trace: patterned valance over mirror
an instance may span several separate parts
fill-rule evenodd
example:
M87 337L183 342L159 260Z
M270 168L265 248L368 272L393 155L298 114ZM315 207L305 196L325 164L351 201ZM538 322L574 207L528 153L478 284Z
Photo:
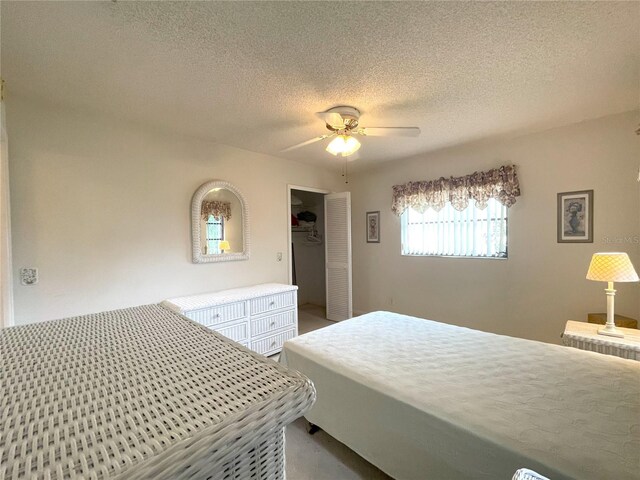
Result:
M218 218L223 218L228 221L231 220L231 202L217 201L213 201L203 200L201 208L201 213L203 220L207 220L211 216Z
M225 181L219 180L214 180L204 184L196 191L192 200L192 257L194 263L206 263L249 259L249 225L247 204L243 196L235 186Z
M461 211L467 208L470 200L474 200L477 207L481 209L486 208L488 200L492 198L509 208L516 202L516 197L520 196L520 189L515 165L506 165L498 168L461 177L440 178L436 180L411 182L393 186L393 196L392 211L397 215L401 215L408 207L422 213L430 207L439 212L449 201L456 210Z

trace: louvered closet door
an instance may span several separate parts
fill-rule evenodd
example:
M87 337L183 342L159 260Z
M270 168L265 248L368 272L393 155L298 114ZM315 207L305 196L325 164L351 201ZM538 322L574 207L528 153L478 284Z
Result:
M325 208L325 228L326 292L327 319L339 321L347 319L352 317L352 279L351 256L351 215L350 192L330 194L324 196Z

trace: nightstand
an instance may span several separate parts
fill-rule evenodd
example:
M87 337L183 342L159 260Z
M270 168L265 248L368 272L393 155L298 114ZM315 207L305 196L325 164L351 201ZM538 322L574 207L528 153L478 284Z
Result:
M564 345L580 349L594 351L600 353L616 356L623 358L640 361L640 330L624 328L617 328L626 336L623 338L619 338L600 335L597 332L601 325L575 321L567 321L562 339Z

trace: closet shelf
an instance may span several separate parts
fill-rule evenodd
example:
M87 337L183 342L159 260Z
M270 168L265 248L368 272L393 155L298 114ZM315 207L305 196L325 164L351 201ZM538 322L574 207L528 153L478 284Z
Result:
M292 226L291 229L292 232L310 232L312 231L314 227L312 226Z

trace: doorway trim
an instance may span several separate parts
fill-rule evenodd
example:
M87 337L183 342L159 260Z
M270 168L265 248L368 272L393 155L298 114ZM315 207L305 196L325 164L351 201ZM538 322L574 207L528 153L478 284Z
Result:
M287 253L288 275L288 284L292 286L293 276L293 270L291 250L292 237L291 226L291 190L297 190L318 193L325 195L327 194L334 193L330 190L322 189L311 187L289 184L287 184L287 195L286 199L287 203Z

